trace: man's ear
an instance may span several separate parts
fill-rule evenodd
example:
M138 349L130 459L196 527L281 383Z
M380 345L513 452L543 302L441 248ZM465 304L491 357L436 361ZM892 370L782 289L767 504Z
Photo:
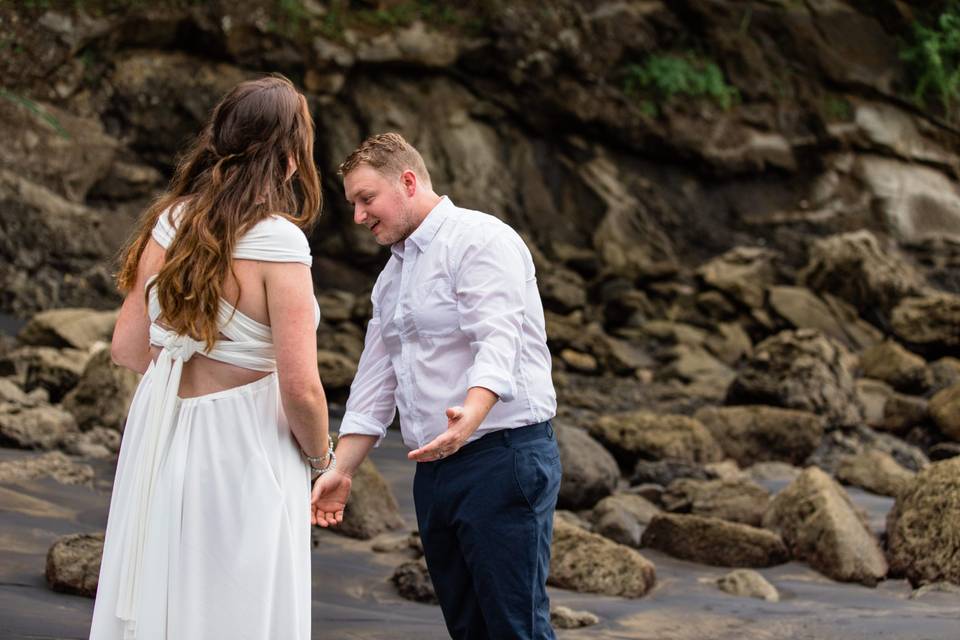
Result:
M400 175L401 182L404 192L408 197L412 197L416 194L418 186L418 180L416 174L410 170L406 170Z

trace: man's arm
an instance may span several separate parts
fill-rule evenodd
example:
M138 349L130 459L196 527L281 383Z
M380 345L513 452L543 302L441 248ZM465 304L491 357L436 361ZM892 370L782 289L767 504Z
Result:
M350 493L353 475L373 447L377 446L384 436L396 413L395 391L397 384L395 373L387 350L382 340L378 310L375 305L371 320L368 324L364 347L346 406L345 414L340 426L338 443L336 448L337 468L316 480L311 497L311 522L324 527L339 524L342 520L344 508ZM376 306L377 285L372 295Z

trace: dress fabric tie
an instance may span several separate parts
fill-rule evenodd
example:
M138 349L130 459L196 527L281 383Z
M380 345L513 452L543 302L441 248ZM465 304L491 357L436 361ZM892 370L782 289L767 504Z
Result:
M152 321L150 328L150 344L162 348L150 372L153 377L144 443L134 464L133 507L121 546L120 577L116 616L124 621L124 640L134 640L136 636L136 618L149 516L158 477L172 438L178 406L178 393L184 364L198 353L212 359L256 370L275 371L275 358L269 327L255 322L225 305L221 305L222 326L226 335L233 335L237 340L218 340L210 351L204 351L205 343L184 335L177 334Z

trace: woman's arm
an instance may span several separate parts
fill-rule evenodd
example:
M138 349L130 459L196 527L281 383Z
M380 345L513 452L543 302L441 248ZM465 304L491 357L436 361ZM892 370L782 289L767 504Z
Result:
M149 332L150 322L144 296L146 281L159 271L164 262L165 250L154 240L150 238L140 258L136 283L126 296L122 304L114 330L111 343L111 356L114 363L142 374L147 370L151 360L151 353L149 341Z
M305 453L310 456L325 456L327 449L329 428L327 403L318 372L315 318L315 301L310 267L297 263L263 263L264 282L276 356L281 399L291 430Z

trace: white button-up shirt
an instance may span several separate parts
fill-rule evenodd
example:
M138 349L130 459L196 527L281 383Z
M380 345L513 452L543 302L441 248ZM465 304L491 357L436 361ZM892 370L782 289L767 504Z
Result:
M556 397L551 378L551 359L546 343L544 315L529 250L514 229L490 215L457 207L445 196L407 239L392 246L392 254L372 291L373 313L367 329L365 344L339 433L372 435L382 439L398 408L404 444L412 449L421 447L447 430L446 408L463 404L468 388L485 387L500 397L469 442L495 430L514 428L544 421L556 415Z

